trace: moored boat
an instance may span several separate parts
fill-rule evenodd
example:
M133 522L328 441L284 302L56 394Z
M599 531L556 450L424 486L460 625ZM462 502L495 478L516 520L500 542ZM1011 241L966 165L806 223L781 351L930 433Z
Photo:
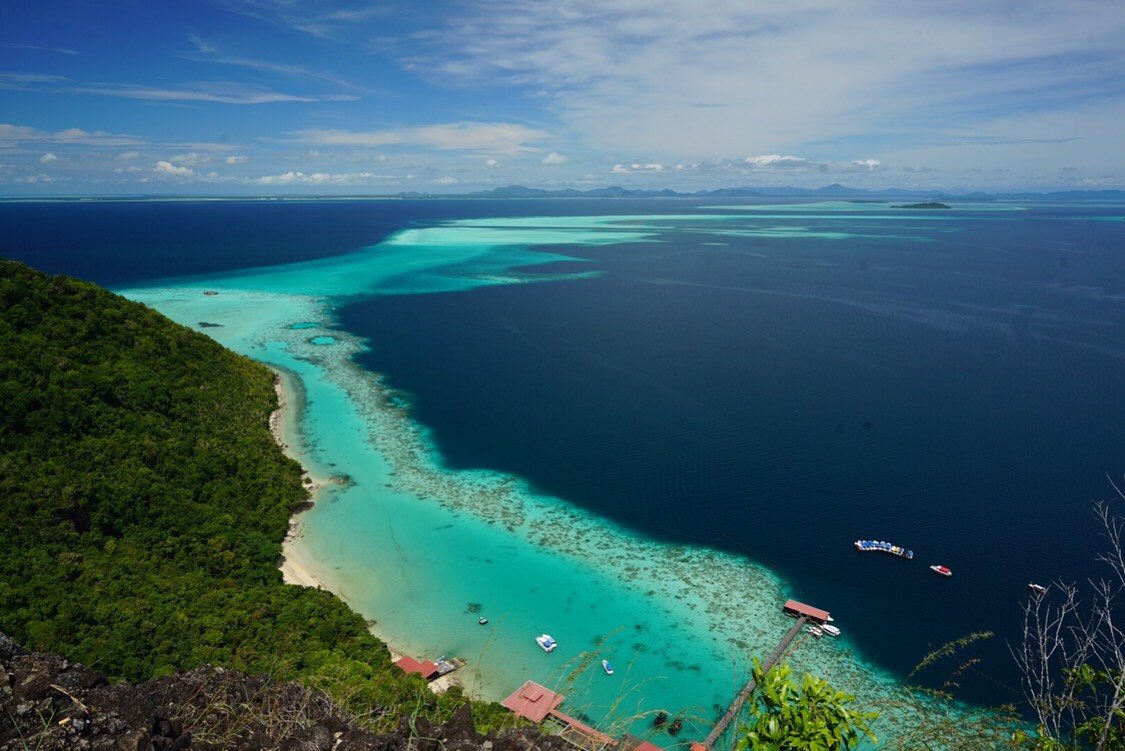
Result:
M930 570L940 575L947 577L951 577L952 573L951 569L943 565L939 565L935 564L930 566Z
M607 660L602 659L602 665L603 669L607 675L614 675L614 669L611 663Z
M861 552L883 552L909 560L914 557L914 551L885 541L873 540L856 540L853 544L856 549Z
M807 627L807 632L815 638L820 639L824 634L824 632L820 626L815 625L811 625Z
M558 646L556 641L548 634L543 634L535 638L536 643L546 652L552 652Z
M826 623L819 625L820 630L825 634L831 637L835 638L840 636L841 631L837 626Z
M1031 581L1028 585L1029 589L1037 596L1042 596L1047 592L1048 588L1044 586L1037 584Z

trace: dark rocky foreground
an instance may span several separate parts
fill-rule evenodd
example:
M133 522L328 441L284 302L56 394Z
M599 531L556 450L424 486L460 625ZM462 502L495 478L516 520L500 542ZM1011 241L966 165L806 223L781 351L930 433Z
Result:
M469 751L552 751L570 748L564 741L531 728L511 729L487 735L476 733L469 706L462 706L448 722L434 726L422 718L402 717L395 732L381 735L368 732L321 693L291 682L280 682L217 667L204 667L137 685L110 685L100 673L56 656L28 653L0 632L0 746L1 750L156 751L181 751L185 749L278 749L286 751L345 751L351 749L382 751Z

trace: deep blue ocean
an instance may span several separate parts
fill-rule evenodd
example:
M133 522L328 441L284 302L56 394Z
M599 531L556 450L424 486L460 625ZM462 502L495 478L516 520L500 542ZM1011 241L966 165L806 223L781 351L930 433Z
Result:
M648 536L742 553L786 577L798 598L830 609L865 655L904 675L932 646L986 628L998 635L977 652L984 661L964 679L963 697L989 703L1011 700L1016 679L1006 642L1016 638L1027 582L1094 576L1100 541L1090 502L1113 494L1107 477L1125 472L1125 214L1122 206L1026 204L1023 211L950 211L873 221L840 210L825 218L773 220L862 237L828 238L717 236L685 227L662 233L658 243L552 249L581 259L564 270L600 272L595 278L475 288L468 292L359 298L339 310L339 326L371 341L359 364L385 375L427 428L450 466L500 470ZM112 286L336 255L374 244L399 229L468 217L701 212L693 201L429 201L0 203L0 255ZM858 536L891 540L918 551L913 563L852 550ZM949 565L955 576L947 581L924 570L931 562Z

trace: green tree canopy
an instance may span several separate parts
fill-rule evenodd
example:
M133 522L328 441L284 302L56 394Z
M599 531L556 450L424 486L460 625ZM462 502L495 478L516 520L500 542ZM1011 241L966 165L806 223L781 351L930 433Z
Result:
M86 282L48 276L0 258L0 628L35 650L55 652L94 666L113 677L136 681L208 663L301 680L326 690L352 710L388 725L406 712L439 719L465 700L456 691L438 698L416 677L407 676L391 664L387 647L369 634L362 618L328 592L285 585L277 566L292 509L306 499L297 464L282 454L268 431L268 414L277 407L271 371L144 307ZM493 704L475 712L485 726L506 716Z
M876 740L869 730L869 723L877 717L877 713L861 711L852 707L856 697L832 688L826 680L806 674L799 684L793 683L789 666L783 663L763 672L760 661L754 658L753 676L757 686L750 709L749 719L743 728L737 747L738 751L841 751L855 749L863 739Z

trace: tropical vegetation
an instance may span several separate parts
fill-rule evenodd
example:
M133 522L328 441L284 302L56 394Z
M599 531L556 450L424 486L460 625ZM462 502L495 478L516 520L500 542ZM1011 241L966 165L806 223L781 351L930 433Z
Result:
M392 664L387 647L369 634L363 619L328 592L285 585L277 566L292 510L307 500L298 464L283 455L268 432L268 414L277 407L272 371L148 309L96 286L65 277L50 277L0 258L0 629L33 649L59 653L117 678L137 681L210 663L304 682L324 690L379 729L408 714L442 720L467 700L456 690L435 697L418 677L405 675ZM482 730L509 719L497 705L479 704L473 711Z

